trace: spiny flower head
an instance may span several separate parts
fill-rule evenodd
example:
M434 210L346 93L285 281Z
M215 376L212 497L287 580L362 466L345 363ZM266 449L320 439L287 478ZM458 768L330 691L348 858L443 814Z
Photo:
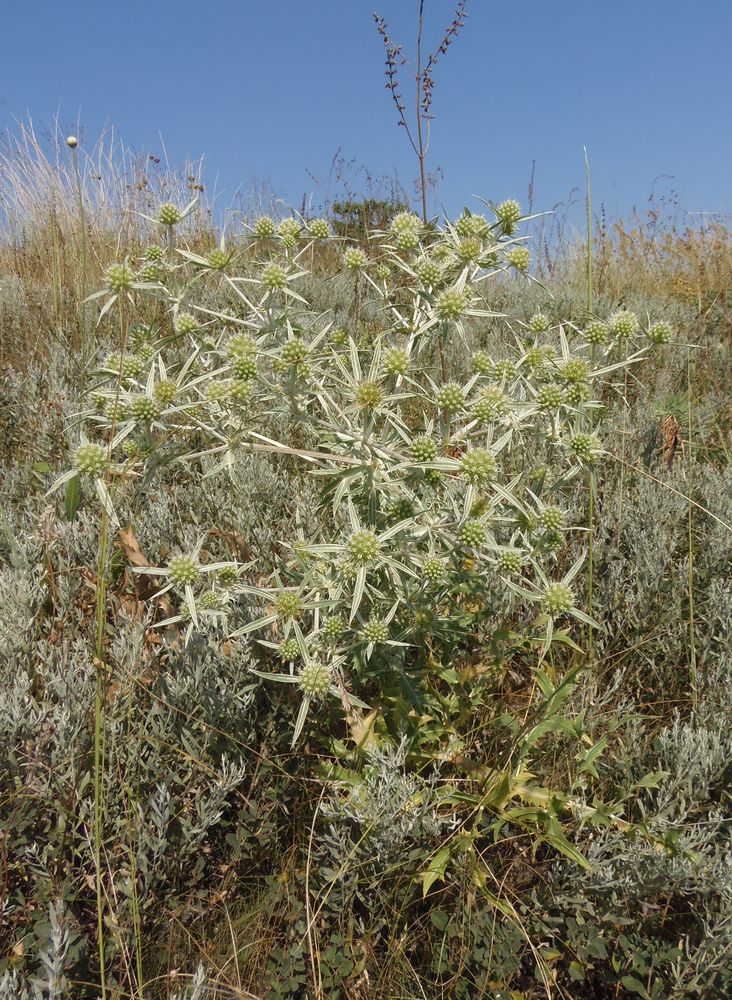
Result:
M381 263L376 266L375 271L375 275L378 280L383 281L388 281L391 276L391 270L388 264Z
M503 391L497 388L487 388L481 395L474 406L473 413L474 418L484 423L488 423L500 416L504 415L510 411L510 401Z
M441 269L439 265L436 261L429 259L424 259L418 266L417 271L420 281L429 286L434 286L439 282L441 275Z
M318 218L310 221L307 226L310 235L315 239L327 239L330 234L330 228L326 219Z
M328 639L335 640L342 634L345 626L342 618L337 615L330 615L324 619L322 627L322 632Z
M276 231L276 227L272 218L268 216L260 216L255 222L253 228L254 235L259 239L265 239L273 237Z
M539 515L539 522L545 529L553 531L558 531L563 527L564 521L564 513L559 507L553 506L548 506L543 509Z
M335 327L330 335L330 342L335 346L339 347L345 345L348 341L348 331L342 327Z
M254 392L251 380L235 380L232 385L230 392L230 398L234 403L242 405L247 404L252 398Z
M465 521L460 527L458 533L459 540L471 547L477 548L485 542L486 529L483 523L477 519L472 518Z
M173 226L181 221L181 213L177 206L169 202L167 202L160 205L158 212L158 220L160 224Z
M423 576L430 581L435 582L443 578L445 574L445 566L442 560L436 557L430 557L425 562L423 568Z
M531 317L528 324L531 331L535 333L543 333L549 330L550 326L550 321L542 312L536 312Z
M648 337L653 343L661 345L669 343L673 334L670 324L664 321L659 321L652 325L648 331Z
M517 246L506 252L506 262L520 271L527 271L530 261L530 253L528 248L523 246Z
M565 393L562 386L555 384L548 384L540 389L537 396L537 403L540 409L545 410L550 410L559 408L564 401Z
M488 221L483 215L471 213L466 209L461 217L457 219L454 225L455 231L458 236L462 238L475 237L480 237L484 235L488 228Z
M220 249L216 249L209 254L207 261L209 267L214 270L224 270L228 265L231 259L231 255L226 251Z
M379 554L380 546L379 540L375 533L367 529L361 529L352 533L346 544L347 555L356 566L364 567L373 563Z
M389 518L395 523L405 520L414 516L414 508L412 503L406 498L400 498L393 503L389 509Z
M592 320L585 326L585 337L588 343L592 345L601 345L607 342L608 334L608 329L605 323L599 320Z
M297 639L293 638L289 638L282 641L278 648L278 652L281 658L285 660L291 661L299 659L301 655L301 651Z
M138 276L140 281L147 283L161 283L164 276L164 270L158 265L153 263L142 267Z
M494 456L487 449L475 448L465 454L461 462L461 470L463 475L470 484L477 486L485 485L495 474L496 464Z
M425 435L419 435L412 443L410 449L410 456L413 461L420 463L428 463L434 461L437 453L437 447L435 442L432 438Z
M493 380L497 382L506 382L514 380L517 376L517 370L516 366L513 362L503 358L494 364L492 374Z
M471 361L473 371L482 375L491 375L493 372L494 364L492 359L485 351L479 350L473 354Z
M261 274L261 280L264 285L271 290L278 290L287 287L288 277L287 271L280 265L276 263L269 263L263 270Z
M196 561L192 557L185 555L180 555L172 558L168 564L169 576L171 583L178 586L191 586L199 579L199 567Z
M299 220L292 216L281 219L277 229L277 233L282 240L285 246L294 246L296 241L300 235L302 230L302 226Z
M147 261L153 263L162 263L165 258L165 252L164 248L158 245L152 245L146 248L144 256Z
M100 445L92 443L87 443L79 446L75 451L73 462L74 466L79 472L96 477L101 475L104 471L107 465L107 449Z
M456 383L446 383L439 391L436 398L437 406L442 410L448 413L454 412L458 410L463 406L464 400L464 392L462 387Z
M585 382L575 382L567 385L565 389L565 402L571 406L577 406L588 399L590 395L590 386Z
M323 663L313 660L302 667L299 677L299 685L304 695L309 699L318 700L322 699L328 692L332 682L331 670Z
M460 260L465 263L475 263L480 259L483 248L480 239L474 236L469 236L462 238L457 248L457 255Z
M159 417L162 410L161 403L156 399L143 394L134 398L130 405L130 413L133 419L141 423L150 423Z
M599 439L595 436L585 433L578 433L571 438L570 445L571 449L574 453L582 462L589 463L596 461L600 454L602 449Z
M224 596L214 589L209 589L201 596L198 602L199 606L202 610L216 610L220 608L223 602Z
M387 349L384 353L383 367L387 375L404 375L409 369L409 356L404 349L396 347L392 347Z
M510 236L515 230L517 224L521 217L521 210L520 205L515 199L507 199L494 208L497 220L503 233Z
M115 294L119 294L129 290L133 286L135 279L134 273L126 262L111 265L105 272L105 279L109 291Z
M586 361L581 358L570 358L562 364L560 371L561 378L568 382L580 382L586 380L588 373L588 366Z
M633 312L626 310L618 310L610 318L609 322L611 334L616 337L623 339L634 335L638 331L639 325L639 321L637 315Z
M370 643L383 643L388 639L389 633L388 625L379 619L371 618L365 625L362 632L363 638Z
M239 581L239 571L237 566L231 565L222 567L218 572L217 580L220 587L227 589L233 587Z
M401 212L393 217L390 224L390 230L397 248L401 250L411 250L416 248L419 244L422 227L422 221L415 213Z
M505 549L498 555L498 566L503 571L513 573L519 571L523 563L523 556L519 549Z
M275 599L275 608L277 617L286 621L299 618L303 611L303 602L301 597L297 594L290 591L283 590L278 593Z
M291 338L284 344L281 354L281 358L287 365L300 364L304 362L309 353L307 345L300 338Z
M188 335L192 334L198 330L200 325L196 317L187 312L179 312L174 319L174 328L176 333L180 335Z
M438 318L442 321L455 321L461 318L468 307L471 298L465 289L449 288L440 293L435 304L435 312Z
M381 387L377 382L371 381L365 381L358 385L355 391L355 402L360 408L367 409L372 409L378 406L381 402L383 398L383 393Z
M238 334L231 337L226 345L226 356L230 361L237 357L250 356L256 353L257 349L257 344L254 338L247 334Z
M535 346L528 349L523 358L522 366L525 371L536 371L542 368L545 364L545 357L542 347Z
M563 583L553 583L546 588L542 596L542 603L547 612L552 616L557 616L565 613L574 607L574 595L571 589Z
M343 263L346 268L355 271L362 270L368 265L368 256L364 251L357 247L348 247L343 254Z
M234 357L232 363L232 369L237 380L250 380L255 378L257 374L257 363L254 354L242 354Z

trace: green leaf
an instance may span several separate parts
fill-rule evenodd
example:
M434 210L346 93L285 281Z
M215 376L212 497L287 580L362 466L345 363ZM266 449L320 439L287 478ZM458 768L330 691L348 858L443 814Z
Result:
M622 976L621 983L627 991L631 992L644 998L648 998L648 994L643 983L631 975Z
M68 481L65 493L64 509L67 521L72 522L74 519L79 508L81 500L80 476L77 474Z
M443 848L433 856L427 869L423 875L422 881L423 897L427 895L432 885L438 880L444 880L451 853L450 846Z

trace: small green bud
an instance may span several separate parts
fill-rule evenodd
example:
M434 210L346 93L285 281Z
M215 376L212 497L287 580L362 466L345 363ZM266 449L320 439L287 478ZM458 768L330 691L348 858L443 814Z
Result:
M545 410L549 410L558 409L564 401L565 396L563 387L556 384L549 384L540 389L537 396L537 403L540 409Z
M309 353L307 345L300 338L292 338L283 345L281 356L282 361L288 365L293 365L302 364L306 359Z
M283 660L293 661L299 659L301 655L301 651L297 639L293 638L289 638L282 641L278 648L278 653Z
M489 376L493 374L494 364L489 355L484 351L481 350L474 353L472 357L472 368L474 372L485 376Z
M443 578L445 574L445 566L442 560L435 557L431 557L425 561L423 568L423 574L424 578L430 581L435 582Z
M321 218L310 220L307 227L310 235L315 239L322 240L327 239L330 235L330 228L327 220Z
M592 320L586 325L585 332L585 338L590 345L601 345L606 343L608 336L608 329L605 323L598 320Z
M174 329L177 334L182 335L190 335L198 331L200 324L195 316L186 312L179 312L174 319Z
M611 335L620 339L625 339L637 333L639 328L639 322L636 314L627 310L618 310L610 318L609 322Z
M516 200L510 199L504 201L495 207L495 211L496 217L502 231L505 235L511 235L515 230L517 224L521 217L521 209L519 204Z
M410 369L409 356L405 350L397 347L393 347L387 349L384 353L384 358L383 365L385 373L389 375L404 375Z
M553 506L547 506L539 513L539 522L545 529L553 531L558 531L564 526L564 513L559 507Z
M146 395L139 395L132 400L130 407L130 414L132 418L138 422L147 424L157 419L162 411L162 405L158 400Z
M498 557L498 566L503 572L514 573L520 570L523 563L523 557L521 552L516 549L506 549L501 552Z
M263 270L261 274L261 281L269 290L281 290L287 286L288 278L287 271L280 265L276 263L269 263Z
M388 639L389 633L389 628L385 623L372 617L365 625L362 632L362 636L364 640L370 643L383 643Z

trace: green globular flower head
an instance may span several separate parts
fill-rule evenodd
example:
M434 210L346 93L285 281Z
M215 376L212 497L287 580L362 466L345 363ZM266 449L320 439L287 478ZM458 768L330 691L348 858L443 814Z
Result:
M473 414L474 418L483 423L489 423L499 417L507 414L510 410L510 401L503 391L497 388L488 388L483 392L473 408Z
M272 218L268 216L260 216L255 222L253 228L254 235L259 239L265 239L273 237L276 232L276 227Z
M669 343L672 337L673 333L671 325L664 321L660 321L653 324L648 331L648 337L651 342L655 344L661 345Z
M435 304L435 312L438 318L444 322L459 320L464 314L469 304L470 299L469 295L465 289L449 288L440 293Z
M392 237L397 248L403 251L413 250L418 247L423 224L421 219L413 213L407 212L400 212L391 219L390 228Z
M339 615L332 615L325 618L323 622L322 629L323 634L330 640L337 640L343 632L345 627L343 620Z
M362 632L363 639L370 643L383 643L388 639L389 633L388 625L379 619L371 618L365 625Z
M475 214L466 209L463 214L454 224L454 228L457 235L462 238L479 237L483 236L487 231L489 227L487 219L482 214Z
M169 576L170 582L177 586L192 586L199 579L199 567L196 561L192 557L184 555L180 555L172 558L168 564Z
M182 335L189 335L198 331L200 324L196 317L187 312L179 312L174 319L174 329L177 334Z
M217 249L210 253L207 260L208 265L211 269L221 271L225 269L229 263L231 258L230 254L223 250Z
M146 248L144 256L147 261L153 263L162 263L165 258L165 252L164 248L158 245L152 245Z
M565 402L571 406L577 406L588 399L590 395L590 388L588 384L583 382L577 382L566 385L565 392Z
M218 572L217 579L219 586L225 589L235 586L239 579L239 572L238 567L232 565L222 567Z
M164 276L163 268L156 264L148 264L139 271L138 277L141 282L150 283L161 283Z
M257 350L257 344L253 337L247 334L238 334L231 337L227 344L225 349L226 355L229 360L233 360L238 357L251 356L255 354Z
M360 567L370 566L377 558L380 550L380 543L378 538L371 530L364 529L353 532L346 543L347 554L352 563Z
M108 289L114 294L120 294L131 289L135 281L135 276L133 270L125 263L120 263L109 266L105 273L105 278Z
M528 269L530 261L530 253L527 247L521 246L517 246L506 252L506 259L507 263L522 272Z
M564 526L564 512L559 508L555 506L548 506L543 509L539 515L539 522L545 529L553 531L558 531Z
M169 202L167 202L160 205L158 212L158 220L160 224L172 226L175 225L181 221L181 213L177 206Z
M535 333L543 333L548 331L550 327L550 321L542 312L536 312L531 317L528 324L531 331Z
M237 380L250 380L255 378L257 374L257 363L255 357L249 354L244 354L235 357L232 362L232 370Z
M492 376L493 380L497 382L506 382L514 380L517 376L517 369L515 364L511 361L504 359L495 363L493 367Z
M263 270L261 274L261 281L269 290L281 290L287 286L288 278L287 271L280 265L276 263L269 263Z
M484 351L481 350L474 353L471 360L473 372L486 376L493 375L494 363L490 356Z
M514 573L520 570L523 563L523 557L521 552L516 549L506 549L501 552L498 557L498 566L503 572Z
M436 400L438 408L447 413L452 413L457 411L464 405L464 392L462 387L456 383L447 383L439 390Z
M377 382L371 381L366 381L357 386L355 392L355 401L358 407L365 409L372 409L378 406L381 402L383 398L383 393L381 387Z
M281 356L282 361L288 365L294 365L303 363L306 359L308 355L308 347L300 338L292 338L283 345Z
M230 397L233 402L240 405L245 405L251 401L253 394L253 388L251 380L235 380L231 386Z
M96 477L100 476L106 468L108 460L106 448L100 445L91 443L81 445L75 450L73 462L74 466L79 472Z
M280 237L287 246L293 246L300 235L302 230L302 226L298 219L294 217L287 217L282 219L277 228L277 232Z
M200 598L198 602L199 607L203 610L218 610L222 604L222 595L215 590L211 589L205 592Z
M601 452L601 443L597 437L586 433L578 433L571 438L570 445L571 449L580 461L590 464L597 460Z
M299 685L304 695L308 698L314 700L319 700L326 696L332 683L332 677L331 670L321 662L313 661L303 666L299 676Z
M475 263L480 259L483 247L480 239L474 236L469 236L462 239L457 248L457 257L464 263Z
M410 448L410 456L412 460L420 464L434 461L437 454L437 446L434 440L430 436L422 435L414 439Z
M375 271L375 275L378 280L383 281L388 281L391 276L391 270L389 266L385 263L381 263L376 266Z
M547 411L559 408L564 401L565 395L563 387L556 384L548 384L540 389L537 396L537 403L540 409Z
M157 419L162 411L161 403L156 399L146 395L139 395L133 399L130 405L130 415L135 421L148 424Z
M278 653L283 660L292 661L299 659L301 655L301 651L297 639L293 638L289 638L282 641L278 648Z
M574 607L574 595L571 589L563 583L553 583L546 588L542 597L542 602L545 609L550 616L557 616L566 613Z
M441 276L441 269L439 265L436 261L429 259L425 259L417 266L417 273L419 278L422 283L428 286L433 286L439 283Z
M485 540L486 533L486 529L484 525L480 520L474 519L468 519L459 527L458 536L461 542L470 547L476 548L482 545Z
M561 378L565 381L571 383L584 381L588 375L588 366L586 361L581 358L570 358L562 364L560 371Z
M535 346L528 349L523 358L522 366L525 371L534 372L542 369L545 364L545 357L542 348Z
M471 485L483 486L495 475L496 463L494 456L487 449L475 448L465 454L461 462L461 473Z
M350 247L345 250L342 258L344 267L349 270L356 271L365 269L368 263L368 257L364 251L357 247Z
M511 235L515 230L517 224L521 217L521 208L519 203L513 199L509 199L502 202L494 208L496 217L502 231L506 235Z
M431 557L426 560L423 567L423 577L432 582L436 582L445 576L445 566L442 560L435 557Z
M387 349L384 353L383 367L386 374L391 375L404 375L409 369L409 356L405 350L397 347L393 347Z
M414 516L414 508L411 502L405 498L401 498L394 502L389 509L389 518L395 523L405 520Z
M585 326L585 338L590 345L601 345L606 343L609 331L606 324L598 320L592 320Z
M307 226L309 234L315 239L322 240L327 239L330 235L330 228L326 219L318 218L310 221Z
M636 314L627 310L618 310L611 316L609 321L610 331L613 336L622 339L632 336L638 332L639 326L639 321Z
M293 620L299 618L303 611L303 602L299 595L295 593L287 591L282 591L276 596L275 603L276 614L279 619L286 621Z
M330 333L330 340L331 344L337 347L344 346L348 341L348 331L342 327L337 327Z

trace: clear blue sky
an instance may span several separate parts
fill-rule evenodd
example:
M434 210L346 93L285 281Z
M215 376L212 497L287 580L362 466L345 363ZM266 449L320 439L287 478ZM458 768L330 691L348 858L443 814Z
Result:
M382 44L370 17L375 7L385 15L395 37L412 50L417 0L115 0L4 0L0 92L0 130L14 129L14 120L30 114L38 124L49 123L58 111L64 123L80 118L87 143L107 122L135 149L160 151L160 133L173 163L206 155L206 181L216 183L223 204L258 180L299 205L303 192L318 194L305 169L323 178L337 149L378 174L395 169L409 187L417 172L384 85ZM603 202L611 214L645 206L655 177L673 175L657 182L657 192L677 190L684 210L731 213L732 111L732 0L469 0L466 28L437 68L431 165L445 171L438 193L449 212L455 212L475 194L498 200L512 195L524 202L532 161L536 161L535 208L549 209L583 181L583 144L591 155L595 206ZM427 0L427 42L434 42L452 17L450 0Z

